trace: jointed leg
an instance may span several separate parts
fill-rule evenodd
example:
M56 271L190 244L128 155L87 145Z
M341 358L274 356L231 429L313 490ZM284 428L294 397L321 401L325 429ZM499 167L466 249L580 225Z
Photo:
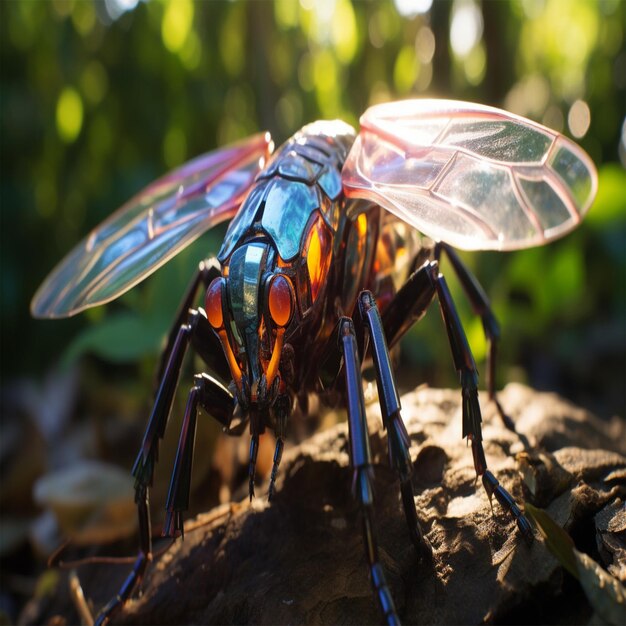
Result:
M132 473L135 477L135 499L138 508L140 547L135 565L116 596L101 610L96 619L96 626L106 624L110 618L125 602L139 583L152 556L151 527L149 508L149 488L152 484L155 466L158 460L159 441L164 435L178 382L183 360L190 342L209 323L199 311L189 311L186 323L181 325L172 346L157 392L155 402ZM168 498L168 518L166 522L166 531L174 532L182 527L180 512L186 508L180 506L188 495L191 466L192 433L195 427L195 399L190 397L180 441L173 479ZM232 416L233 400L229 392L214 380L211 393L206 392L202 398L212 416L224 423Z
M284 440L287 421L291 410L290 399L288 395L280 395L277 399L273 407L276 423L275 432L276 442L268 492L268 500L271 500L274 492L276 478L281 460L284 447Z
M250 418L250 433L251 437L249 453L248 478L249 492L249 499L251 502L255 494L255 480L256 466L259 448L260 438L265 429L263 417L257 408L252 407L249 412Z
M130 596L144 575L147 564L152 557L151 526L149 508L149 488L152 484L155 464L158 460L158 444L164 434L178 381L183 359L187 349L194 321L193 316L189 323L181 325L174 341L157 393L155 403L144 436L141 448L132 471L135 478L135 500L138 509L139 527L139 552L133 569L114 598L98 614L95 621L96 626L106 624Z
M476 475L481 477L490 500L494 494L498 501L514 518L522 535L528 540L532 540L532 532L529 523L511 497L487 468L483 446L481 425L482 419L477 390L478 376L476 366L468 343L444 277L438 273L438 262L429 262L412 274L386 309L383 316L383 325L390 344L398 340L414 322L422 317L435 294L437 295L450 343L455 366L459 373L463 397L462 413L463 417L463 437L467 437L471 441Z
M164 536L175 536L179 533L184 536L184 530L182 513L188 510L197 414L198 405L202 407L227 428L232 416L234 405L234 399L231 393L222 385L214 379L206 374L201 374L194 377L194 385L189 394L181 429L179 441L167 499L166 508L167 513L163 531Z
M136 490L136 500L138 508L140 545L139 552L132 570L125 580L117 594L101 609L94 622L94 626L102 626L108 623L109 619L120 609L129 598L136 586L142 579L148 564L152 559L152 548L150 516L148 506L148 492L146 488Z
M528 542L533 541L533 534L530 524L508 492L502 487L492 473L488 470L482 443L481 416L477 387L478 376L475 364L464 332L460 320L444 277L440 273L436 278L436 288L442 314L450 342L455 366L460 376L463 395L463 435L471 441L474 464L477 476L480 476L490 501L494 494L503 508L508 511L516 522L521 533Z
M189 311L186 323L179 328L158 388L153 408L143 440L140 452L134 464L132 472L136 479L136 485L151 486L153 478L154 467L158 459L158 450L159 440L163 438L178 383L183 360L193 334L201 325L208 325L206 318L197 311Z
M486 339L488 343L487 388L490 400L494 401L501 418L508 429L515 431L514 422L504 411L496 396L495 387L495 378L497 349L500 336L499 326L491 307L489 300L482 287L476 278L462 261L454 249L444 243L439 243L435 250L436 258L439 258L441 251L445 252L452 265L455 272L475 314L481 318Z
M255 475L259 444L259 433L253 430L251 437L249 455L249 500L251 502L255 494ZM251 419L251 424L253 423Z
M268 492L268 500L271 500L274 493L276 479L284 448L284 441L287 422L291 410L290 397L286 394L281 394L276 399L273 406L269 409L272 413L275 422L274 431L276 438L275 448ZM251 412L250 419L251 442L249 456L249 497L251 501L254 495L254 486L256 465L259 447L259 437L264 432L264 428L262 416L255 412Z
M367 332L371 341L371 350L376 374L378 391L384 426L388 435L389 455L390 465L396 469L400 480L402 500L411 539L419 554L430 552L424 539L417 516L413 494L412 473L412 464L409 452L410 442L400 413L401 407L381 318L373 296L368 290L359 295L359 311L363 327ZM363 339L364 348L367 342Z
M365 549L373 587L386 621L390 625L399 623L393 599L387 584L382 566L379 560L377 544L373 522L373 495L371 486L372 468L367 426L356 337L352 321L348 318L341 318L339 330L339 342L344 359L344 367L347 397L351 463L354 469L353 490L361 508Z

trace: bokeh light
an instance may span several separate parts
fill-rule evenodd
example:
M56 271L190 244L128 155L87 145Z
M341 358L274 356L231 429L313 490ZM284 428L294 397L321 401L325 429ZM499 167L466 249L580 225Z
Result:
M622 123L620 136L619 147L619 154L621 163L624 168L626 168L626 116Z
M483 27L482 15L479 8L473 0L455 0L453 7L452 19L450 29L450 42L454 53L459 57L467 57L479 41L482 35Z
M57 129L60 136L64 141L69 142L75 141L82 128L83 118L83 105L82 100L78 92L73 88L68 86L63 89L58 99L56 110L56 119Z
M112 21L120 18L123 14L136 8L140 0L104 0L104 5L108 15Z
M190 33L192 26L194 14L194 6L191 0L168 0L163 18L162 27L162 37L165 47L172 52L177 52L181 51Z
M432 6L433 0L394 0L394 3L399 14L407 18L411 18L417 15L428 12Z
M568 126L573 136L577 138L582 138L587 132L589 128L591 120L591 114L588 104L582 100L576 100L569 109L568 118Z
M424 25L420 27L416 37L415 45L417 57L422 64L428 64L432 61L435 51L436 43L434 34L429 26Z

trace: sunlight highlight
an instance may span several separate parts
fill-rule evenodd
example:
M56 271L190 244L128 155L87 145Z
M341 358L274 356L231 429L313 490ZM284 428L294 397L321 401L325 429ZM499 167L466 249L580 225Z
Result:
M482 15L480 10L473 0L458 0L454 2L453 14L450 29L450 40L453 51L457 56L462 58L467 56L481 39L483 31L483 22Z
M404 17L411 18L419 14L423 14L429 11L434 0L394 0L394 4L399 14Z
M140 0L104 0L105 9L109 17L114 21L121 17L126 12L134 10L139 3Z

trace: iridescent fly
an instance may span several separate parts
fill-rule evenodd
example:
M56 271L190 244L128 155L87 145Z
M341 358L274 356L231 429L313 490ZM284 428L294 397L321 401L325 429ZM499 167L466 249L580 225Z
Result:
M410 538L421 554L427 549L416 514L411 461L389 350L438 298L463 394L463 434L471 443L475 469L491 499L493 495L531 541L531 527L513 499L487 467L482 441L476 365L437 260L446 253L476 313L481 316L490 348L488 395L495 400L493 370L498 328L485 293L452 248L510 250L543 244L575 228L589 208L597 189L597 174L588 156L570 140L529 120L486 106L443 100L413 100L373 106L362 116L360 133L341 121L316 122L304 127L273 154L269 134L261 134L195 159L152 184L100 225L61 262L36 293L31 308L36 317L63 317L112 300L142 280L204 232L224 220L232 220L217 258L203 261L184 298L162 357L154 406L134 468L141 546L133 569L118 594L100 612L96 622L105 624L130 596L143 575L152 553L148 493L186 350L191 345L212 372L196 375L188 397L168 497L164 535L175 536L183 531L182 511L187 510L197 411L201 406L233 436L250 427L249 494L254 495L255 466L260 438L267 428L275 433L276 445L268 497L273 491L290 417L303 408L309 393L343 398L347 408L354 493L362 512L367 561L375 595L388 624L400 621L379 560L373 523L372 468L361 378L362 362L369 353L373 362L392 467L397 471ZM194 308L200 287L206 290L204 308Z

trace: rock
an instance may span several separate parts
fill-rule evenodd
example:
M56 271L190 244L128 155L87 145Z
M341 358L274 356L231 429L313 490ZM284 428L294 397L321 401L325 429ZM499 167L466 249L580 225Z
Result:
M369 584L358 509L351 495L347 425L343 422L285 451L276 493L270 505L266 499L267 484L259 486L256 500L224 505L187 522L184 540L177 540L162 556L156 557L143 582L141 590L112 621L119 624L256 623L374 624L382 621ZM376 525L381 559L400 617L407 623L436 624L493 622L580 623L590 610L582 593L571 593L573 579L568 579L539 537L528 547L507 514L494 502L494 512L480 481L476 481L471 450L461 438L460 391L421 388L402 397L403 414L411 440L411 455L414 460L415 501L422 527L433 550L432 560L419 561L409 540L396 477L388 466L386 440L376 403L367 407L375 470ZM520 504L526 497L542 507L571 532L583 551L596 545L596 524L606 553L617 529L616 514L600 513L626 496L626 432L622 421L606 423L554 395L511 384L500 394L500 401L514 419L521 437L504 428L492 405L484 399L484 443L489 467ZM131 566L91 565L78 570L84 593L97 610L115 594ZM67 594L64 574L57 584L54 596L30 602L20 623L42 623L59 614L70 624L78 620ZM617 569L623 562L612 552Z
M622 583L626 583L626 506L622 500L616 499L613 503L602 509L595 517L598 548L603 561L607 566L608 571Z

